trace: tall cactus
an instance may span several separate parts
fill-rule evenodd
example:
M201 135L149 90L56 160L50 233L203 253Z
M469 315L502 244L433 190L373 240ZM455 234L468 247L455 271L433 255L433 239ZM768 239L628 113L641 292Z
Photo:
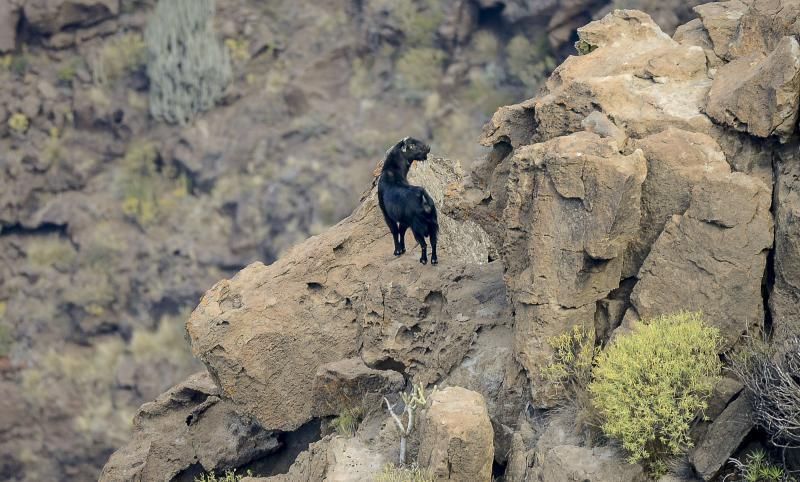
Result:
M159 0L144 33L148 52L148 64L147 69L150 80L150 111L154 118L171 123L187 124L198 113L210 109L218 102L231 79L231 64L227 50L216 37L212 23L215 12L215 0Z

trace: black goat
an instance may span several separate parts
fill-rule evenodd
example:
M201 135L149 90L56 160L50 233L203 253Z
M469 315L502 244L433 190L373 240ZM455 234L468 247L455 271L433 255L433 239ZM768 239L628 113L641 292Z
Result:
M428 263L426 237L430 237L431 249L431 265L438 265L437 248L438 224L436 208L433 200L423 188L408 183L407 174L413 162L425 160L431 148L419 140L407 137L391 148L387 153L378 185L378 198L380 208L392 234L394 243L394 255L399 256L405 253L404 239L406 230L410 227L414 236L421 248L420 262L424 265Z

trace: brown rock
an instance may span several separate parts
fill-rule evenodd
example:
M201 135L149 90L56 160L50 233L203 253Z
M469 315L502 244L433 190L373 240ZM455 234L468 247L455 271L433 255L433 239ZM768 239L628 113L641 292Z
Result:
M761 285L766 263L767 250L772 246L773 227L769 209L771 202L771 190L759 180L741 173L723 174L709 173L706 182L693 186L689 209L682 215L673 216L653 246L638 275L639 280L632 292L631 301L639 317L648 318L681 310L702 311L707 321L720 329L724 339L722 350L730 348L749 327L761 326L764 318Z
M698 6L693 9L699 16L704 26L713 45L713 49L719 57L728 60L732 59L733 55L730 51L731 45L737 33L740 19L748 9L747 4L739 0L732 0L723 2L713 2Z
M218 389L206 371L195 375L158 397L155 401L141 406L134 419L134 434L130 443L113 454L100 475L100 481L133 481L170 480L183 471L198 463L204 471L221 471L238 467L273 452L281 445L274 433L265 430L258 424L245 416L241 416L230 403L220 400Z
M689 206L691 189L694 185L705 181L709 173L725 174L731 172L720 147L711 137L670 127L660 133L633 142L632 147L641 149L647 162L647 176L642 187L642 210L641 229L639 235L633 240L626 256L625 277L634 276L639 270L651 247L673 215L684 213Z
M690 457L692 463L699 474L706 480L712 480L733 455L744 439L750 432L755 425L750 416L752 409L749 398L745 395L741 395L733 401L711 425L705 437L700 441Z
M12 51L16 48L16 32L20 14L19 7L10 0L0 0L0 53Z
M480 264L478 260L488 258L484 235L478 226L453 221L440 214L440 266L420 266L415 252L394 259L388 230L377 206L374 188L354 214L328 231L301 244L269 267L255 262L232 279L218 283L204 297L187 324L194 354L202 360L219 382L225 396L244 407L270 429L293 430L313 417L313 382L316 371L324 364L360 355L369 367L397 369L423 383L433 383L460 363L471 346L477 328L506 323L507 315L500 263ZM412 170L411 181L423 184L435 199L444 199L441 188L459 180L457 168L450 161L431 160ZM459 245L445 240L459 238Z
M628 464L619 452L609 447L588 448L569 445L562 445L550 449L546 454L539 467L534 468L534 473L539 477L534 479L543 482L645 482L650 480L646 475L642 466L637 464Z
M484 399L480 394L458 387L450 387L436 392L430 398L428 408L419 419L420 443L418 459L421 466L426 467L432 472L435 481L450 480L464 482L489 482L492 478L492 466L494 455L492 427Z
M738 58L718 70L711 88L706 109L709 115L717 121L759 137L777 136L784 140L796 131L800 102L800 44L792 37L784 37L773 52L764 58L758 53Z
M584 132L517 149L512 161L507 188L508 201L504 214L506 237L502 254L506 264L506 281L515 309L515 348L518 358L532 379L535 406L550 407L555 401L553 387L537 375L552 354L546 340L576 325L593 323L597 302L619 286L623 265L623 253L639 229L641 186L645 178L646 162L640 150L626 157L620 153L615 141Z
M24 6L24 14L33 29L46 34L53 34L69 27L87 27L117 15L119 11L119 0L28 0Z
M368 394L387 395L401 391L406 384L402 374L392 370L375 370L367 367L359 357L321 365L316 372L313 384L314 410L314 416L324 416L337 415L347 409L355 408L360 405Z

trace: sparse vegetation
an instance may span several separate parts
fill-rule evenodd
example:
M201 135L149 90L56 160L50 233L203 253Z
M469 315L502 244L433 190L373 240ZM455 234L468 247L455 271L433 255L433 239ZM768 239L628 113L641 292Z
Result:
M725 476L724 481L759 482L796 482L795 478L786 473L784 469L771 463L763 450L756 450L746 456L745 460L731 459L730 463L736 467L736 473Z
M752 395L754 420L770 437L770 442L777 447L800 447L800 377L800 337L796 335L770 346L766 342L750 338L743 351L732 359L731 369Z
M227 49L220 43L213 29L211 20L215 13L215 0L160 0L156 7L146 28L145 39L149 58L147 68L151 83L150 94L150 110L154 118L171 123L187 124L197 114L212 108L221 98L231 79L231 63Z
M666 458L683 454L692 444L689 434L691 422L707 408L707 401L719 376L721 365L717 352L720 342L720 334L716 328L705 326L701 314L683 312L639 322L631 334L619 337L598 356L589 390L594 404L603 418L602 429L607 436L621 441L631 463L643 461L653 473L660 474L666 470Z
M398 61L396 66L399 77L400 86L405 89L411 92L429 91L437 86L440 80L445 54L443 51L433 48L416 48L406 51Z
M412 386L410 393L402 393L401 395L404 405L403 412L398 415L394 410L395 405L390 403L388 399L384 397L385 402L389 413L394 421L401 436L399 457L400 465L404 466L406 462L406 456L407 438L413 431L415 427L415 416L418 409L427 405L424 386L420 383Z
M383 467L382 472L375 478L375 482L433 482L433 478L429 471L423 469L415 465L408 467L397 466L393 464L388 464Z
M29 128L30 124L29 119L23 113L17 112L10 116L8 123L9 128L13 131L19 134L25 134Z
M553 350L551 362L541 371L544 379L562 386L564 402L574 405L576 412L576 427L583 429L597 424L596 413L589 397L588 388L592 380L592 372L596 358L600 353L600 349L595 343L595 334L593 326L577 325L570 330L558 336L551 338L548 342Z
M362 408L357 407L350 409L346 409L338 416L331 421L331 425L337 433L341 436L350 438L354 436L362 420L363 420L364 412Z
M228 49L233 60L239 62L244 62L250 59L249 42L245 39L229 38L225 40L225 45Z
M144 67L147 59L147 52L141 33L127 33L122 35L116 36L105 42L90 62L94 82L99 85L105 85L114 82L125 75Z
M221 475L216 475L212 472L198 476L194 479L197 482L237 482L241 481L245 477L249 477L253 475L251 471L248 470L244 475L240 474L236 474L236 469L231 470L227 470Z
M158 162L158 152L153 144L146 142L138 142L131 144L120 166L120 170L115 180L118 192L122 200L122 212L144 228L149 227L163 215L171 211L179 201L187 196L190 188L188 179L185 174L181 174L172 166L160 166Z
M51 267L58 270L67 271L73 264L76 258L77 253L69 240L60 237L56 236L38 237L31 239L27 245L27 256L30 263L34 266L40 268Z
M517 35L511 39L507 46L507 62L510 73L518 79L522 84L531 89L537 88L555 66L555 60L549 56L546 37L542 36L532 43L525 35Z

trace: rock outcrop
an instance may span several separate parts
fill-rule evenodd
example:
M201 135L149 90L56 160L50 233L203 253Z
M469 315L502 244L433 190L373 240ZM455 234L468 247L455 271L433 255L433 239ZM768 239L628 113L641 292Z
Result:
M492 466L494 459L493 433L485 402L480 394L458 387L451 387L434 393L430 398L430 405L420 419L420 443L418 459L421 465L428 468L435 481L461 481L490 482L492 478Z
M456 163L437 158L413 165L410 181L425 186L436 200L442 223L441 265L421 267L413 256L391 257L391 241L376 206L374 185L351 216L330 229L298 245L271 265L253 263L231 279L218 282L204 297L186 324L194 354L204 362L225 404L269 433L292 431L350 407L350 400L361 399L368 413L352 439L326 435L303 452L273 480L335 480L347 471L369 480L383 462L396 460L398 436L377 399L385 394L393 403L408 380L439 387L409 444L409 455L441 480L488 480L493 459L506 467L506 480L648 481L642 466L624 463L623 455L609 447L592 447L569 410L546 410L569 403L561 386L549 383L541 373L551 359L550 339L579 324L594 332L601 345L612 341L641 320L681 310L698 310L723 334L722 352L737 351L742 334L766 331L781 337L797 327L800 270L797 135L798 100L795 29L796 1L733 1L697 7L700 18L678 29L673 39L642 12L620 9L579 29L578 52L555 70L538 97L497 110L480 141L493 151L466 178ZM750 409L740 383L724 379L716 388L706 414L713 419L695 426L696 447L688 458L695 471L710 481L751 434ZM453 24L448 38L459 38L465 25Z
M116 452L105 466L99 480L110 482L164 480L171 480L187 473L221 471L239 466L275 451L280 445L277 434L263 429L257 422L238 413L230 402L221 399L219 390L206 372L196 374L159 397L153 402L143 405L134 418L135 437L124 449Z
M205 362L227 397L248 410L270 429L294 430L314 417L315 390L324 388L315 382L315 372L325 364L359 356L371 368L396 370L426 385L437 381L454 369L470 350L478 331L509 322L500 263L489 263L486 237L475 224L452 222L441 214L441 257L448 260L438 267L421 269L415 255L393 258L390 238L376 202L374 187L354 214L326 232L299 245L273 265L253 264L231 279L219 283L206 294L186 325L195 355ZM460 181L458 166L451 161L436 159L414 164L409 180L422 184L441 205L446 204L443 187Z

